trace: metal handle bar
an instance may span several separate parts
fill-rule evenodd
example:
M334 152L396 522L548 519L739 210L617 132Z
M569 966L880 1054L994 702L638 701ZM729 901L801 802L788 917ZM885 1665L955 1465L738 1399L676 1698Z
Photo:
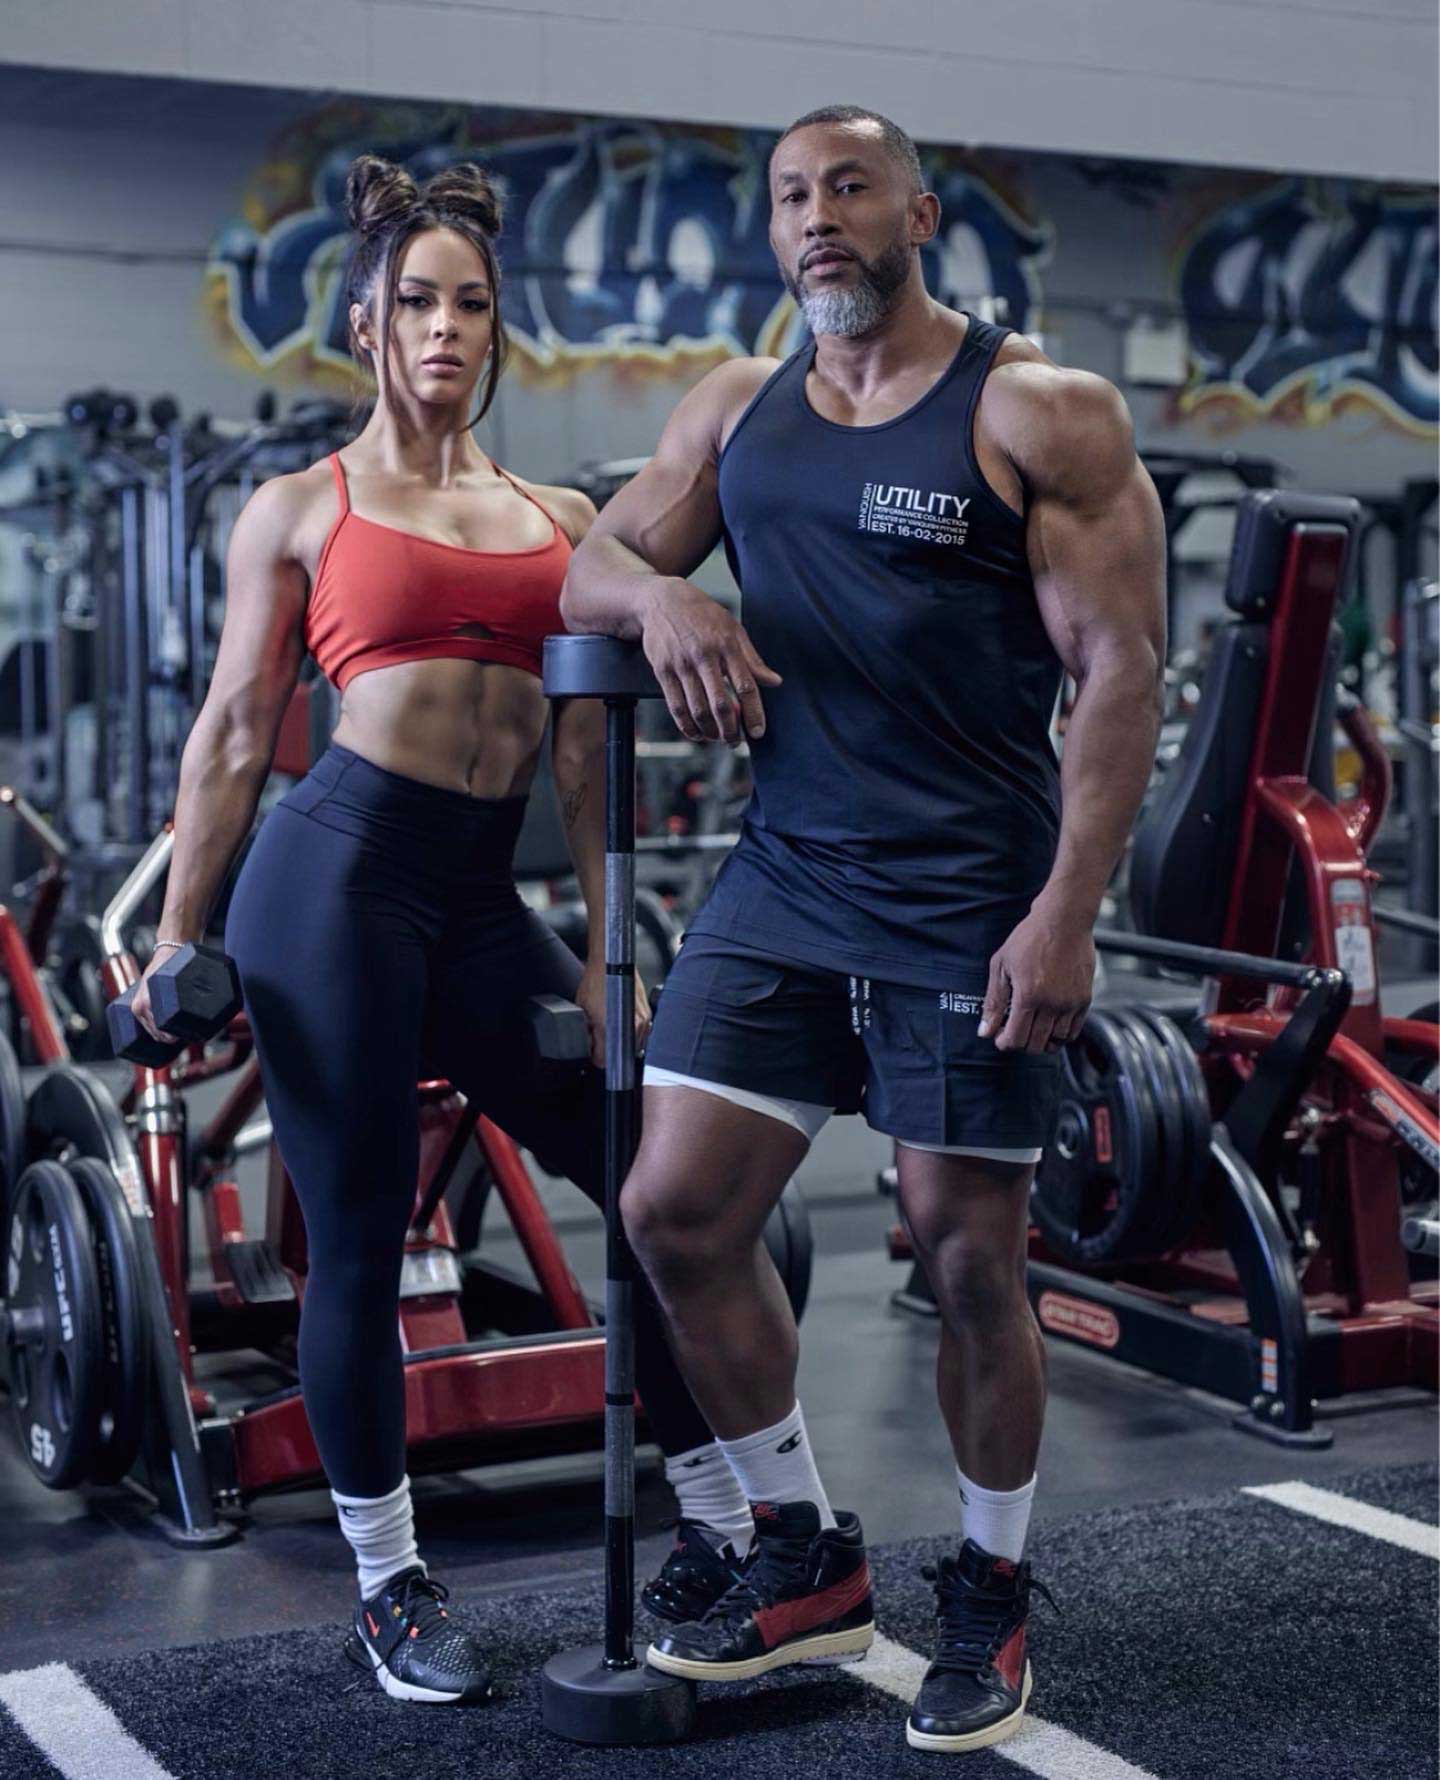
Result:
M69 858L69 846L53 827L25 797L10 786L0 786L0 805L9 808L32 835L55 865L63 865Z
M167 824L135 866L105 910L101 923L101 938L104 955L111 958L126 950L121 930L168 868L174 845L174 828Z

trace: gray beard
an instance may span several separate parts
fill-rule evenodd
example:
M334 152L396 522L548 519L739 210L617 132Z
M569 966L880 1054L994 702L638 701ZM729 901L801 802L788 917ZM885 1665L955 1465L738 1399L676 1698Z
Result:
M796 281L790 288L812 333L853 338L873 332L891 310L909 274L911 249L903 242L894 245L873 262L861 264L861 275L852 289L804 291Z
M812 334L854 338L873 331L884 318L891 305L870 283L864 282L849 290L808 292L800 300L801 309Z

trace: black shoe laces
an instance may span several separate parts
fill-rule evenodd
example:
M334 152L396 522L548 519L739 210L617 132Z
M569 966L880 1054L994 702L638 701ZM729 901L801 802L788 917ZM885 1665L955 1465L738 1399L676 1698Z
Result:
M736 1557L733 1546L704 1523L680 1517L661 1521L662 1530L676 1530L685 1550L672 1549L665 1561L665 1569L671 1573L685 1575L717 1567L738 1580L745 1562ZM698 1533L699 1537L692 1542L691 1533ZM722 1539L718 1545L714 1542L716 1538Z
M450 1624L441 1604L449 1598L449 1587L418 1572L407 1579L397 1600L406 1625L420 1628L420 1640L400 1639L385 1660L385 1667L399 1680L399 1665L403 1663L412 1642L420 1642L430 1630ZM364 1670L367 1679L372 1675L372 1668L358 1637L352 1634L345 1642L344 1655L348 1661ZM363 1678L344 1690L346 1694L363 1685Z
M443 1603L448 1600L450 1591L447 1586L421 1573L416 1573L406 1579L398 1602L403 1617L409 1626L418 1627L421 1641L429 1632L444 1624L448 1625L448 1616L443 1609Z
M1038 1592L1058 1615L1061 1611L1045 1585L1027 1574L1017 1593L992 1594L967 1584L949 1564L940 1569L927 1565L922 1570L923 1578L935 1585L940 1644L931 1668L976 1675L991 1661L1000 1643L1015 1622L1017 1601L1025 1602L1028 1591Z
M808 1538L803 1540L758 1539L740 1565L736 1581L704 1616L706 1621L738 1621L775 1603L785 1588L803 1580L811 1542Z

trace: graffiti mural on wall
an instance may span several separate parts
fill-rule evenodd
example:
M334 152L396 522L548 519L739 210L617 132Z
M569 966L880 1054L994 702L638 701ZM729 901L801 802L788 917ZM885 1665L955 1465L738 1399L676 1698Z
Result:
M1194 362L1194 379L1180 401L1183 412L1249 420L1262 416L1317 426L1348 408L1365 407L1412 431L1431 431L1440 421L1440 361L1437 357L1437 228L1434 195L1383 193L1354 184L1331 188L1290 178L1228 206L1206 222L1189 243L1179 270L1179 290Z
M495 114L429 113L359 115L351 105L316 114L257 176L242 218L225 227L213 245L207 276L207 304L230 357L268 375L290 371L308 380L349 365L342 273L348 241L342 206L346 168L361 149L385 153L422 179L455 160L477 159L502 181L508 206L501 246L505 312L522 374L552 382L589 365L624 364L692 374L735 354L784 354L803 340L803 325L781 285L767 240L769 134L623 122L496 122ZM925 253L927 283L942 299L962 306L988 301L991 312L1023 329L1036 325L1041 295L1038 274L1050 250L1051 231L1026 219L982 172L959 153L929 158L926 175L943 202L942 234Z

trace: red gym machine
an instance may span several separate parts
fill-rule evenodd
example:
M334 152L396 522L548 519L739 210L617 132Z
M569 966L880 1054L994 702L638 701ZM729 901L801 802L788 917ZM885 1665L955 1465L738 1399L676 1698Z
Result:
M319 1480L321 1470L297 1386L223 1412L195 1373L196 1350L272 1345L293 1329L305 1286L304 1232L291 1186L271 1145L269 1229L262 1239L246 1237L237 1185L223 1176L262 1105L259 1070L243 1015L211 1047L197 1047L170 1069L135 1068L126 1119L95 1072L74 1068L51 1038L45 1048L53 1063L33 1088L27 1113L28 1155L98 1155L121 1184L134 1222L140 1273L125 1292L145 1305L141 1353L126 1354L111 1389L144 1396L146 1407L110 1404L135 1437L135 1452L106 1455L106 1482L130 1474L157 1498L166 1535L189 1544L219 1544L236 1534L216 1513L263 1491ZM443 1081L421 1083L421 1186L407 1246L401 1314L410 1463L417 1471L598 1447L603 1437L603 1338L514 1144ZM497 1273L492 1290L480 1266L461 1268L446 1190L470 1148L507 1211L539 1286ZM173 845L168 830L151 846L102 920L107 994L117 994L140 976L121 931L163 873ZM60 1425L36 1449L53 1455L51 1471L73 1483L97 1479L75 1447L94 1438L86 1428ZM213 1283L192 1295L189 1281L188 1192L203 1195ZM236 1079L218 1113L188 1141L182 1091L226 1074ZM10 977L37 1035L54 1023L40 985L22 965ZM467 1328L466 1308L491 1328L518 1321L524 1332L473 1341Z
M1240 509L1225 600L1238 617L1218 631L1201 699L1182 749L1136 833L1129 883L1136 933L1096 933L1101 951L1201 979L1199 998L1183 1010L1188 1050L1168 1075L1156 1064L1146 1031L1172 1043L1178 1029L1147 1010L1100 1007L1067 1058L1060 1119L1036 1178L1028 1276L1031 1301L1046 1332L1245 1405L1234 1425L1289 1445L1325 1445L1332 1436L1314 1423L1314 1401L1399 1385L1435 1389L1440 1345L1440 1285L1435 1276L1435 1185L1440 1156L1434 1009L1417 1019L1381 1015L1375 884L1364 850L1386 814L1390 766L1359 705L1337 708L1334 614L1353 551L1360 510L1352 500L1269 491L1247 495ZM1333 734L1337 719L1363 762L1360 795L1341 805L1333 783ZM933 1314L933 1299L918 1267L898 1302ZM1434 938L1435 922L1381 909L1377 918ZM1182 1153L1202 1133L1201 1170L1188 1176ZM1173 985L1156 981L1157 999L1179 1014ZM894 1231L891 1254L908 1253L904 1231Z

